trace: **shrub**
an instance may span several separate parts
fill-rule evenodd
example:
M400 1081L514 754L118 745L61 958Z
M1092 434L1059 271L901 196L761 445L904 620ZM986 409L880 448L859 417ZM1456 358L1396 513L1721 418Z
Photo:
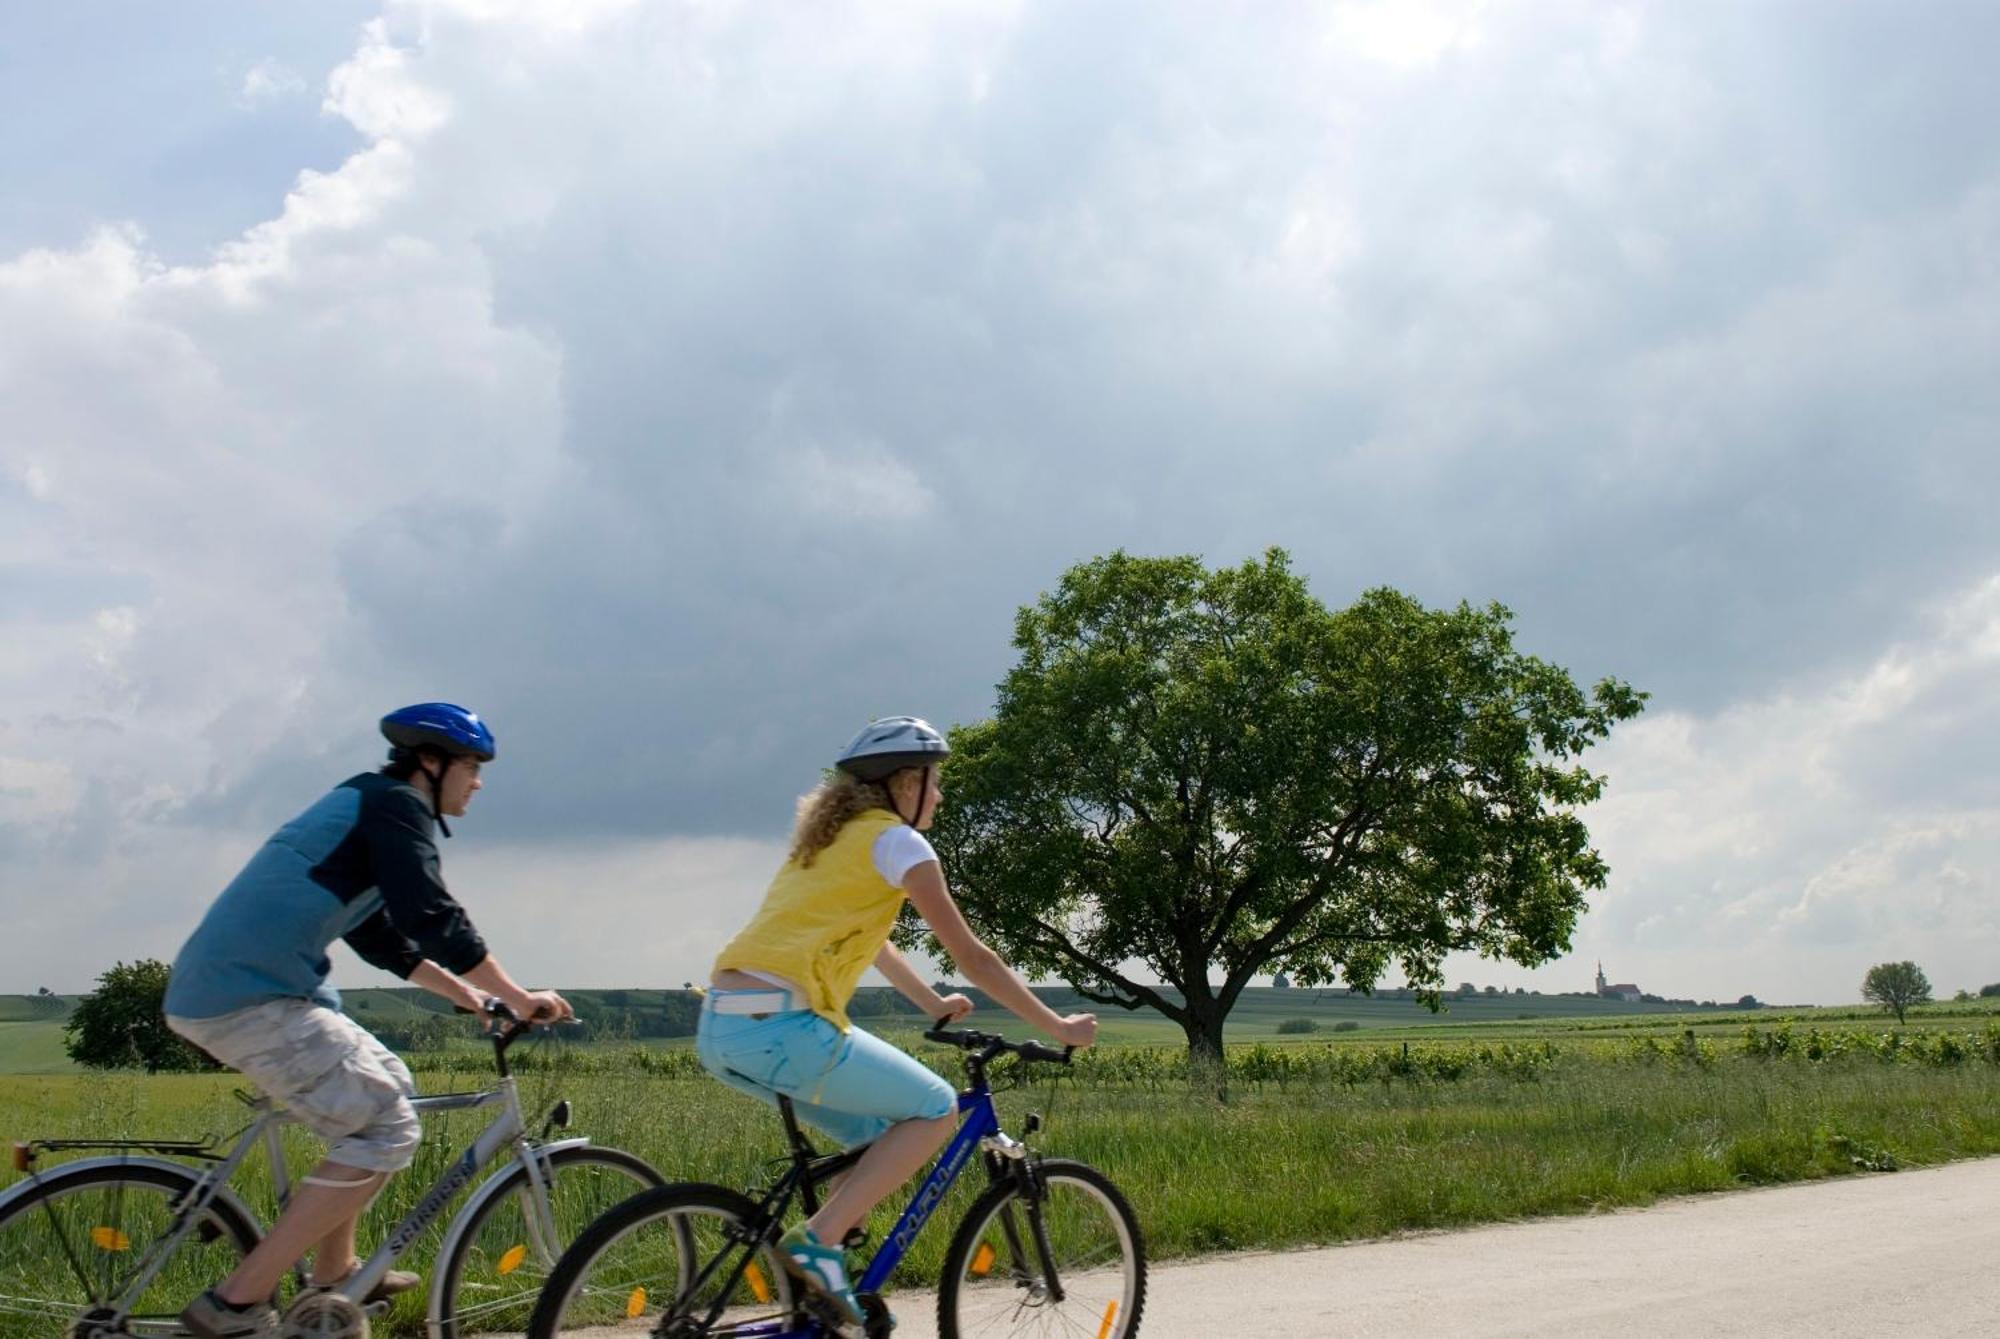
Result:
M1319 1025L1314 1019L1299 1017L1282 1019L1275 1028L1278 1035L1294 1035L1315 1033L1319 1030Z
M82 999L65 1025L65 1049L73 1061L88 1068L142 1068L149 1072L195 1071L216 1068L213 1060L168 1029L162 1009L170 968L162 961L146 959L127 964L121 961L100 975L96 990Z

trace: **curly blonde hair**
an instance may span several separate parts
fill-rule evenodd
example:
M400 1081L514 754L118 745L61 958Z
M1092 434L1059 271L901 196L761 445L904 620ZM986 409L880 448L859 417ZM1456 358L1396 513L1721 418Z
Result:
M818 853L831 845L844 825L858 815L874 808L896 811L886 783L864 781L845 772L835 771L799 800L789 858L808 868Z

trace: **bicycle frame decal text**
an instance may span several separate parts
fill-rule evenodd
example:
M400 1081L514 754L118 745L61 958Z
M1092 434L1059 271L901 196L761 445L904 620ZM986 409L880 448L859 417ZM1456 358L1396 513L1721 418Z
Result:
M913 1240L925 1224L941 1199L955 1181L960 1170L976 1144L978 1139L961 1137L946 1162L939 1163L917 1199L906 1213L904 1222L892 1239L899 1257L907 1253Z
M431 1188L390 1236L388 1243L394 1255L399 1256L409 1247L428 1224L473 1177L481 1166L476 1147L468 1150L440 1181Z

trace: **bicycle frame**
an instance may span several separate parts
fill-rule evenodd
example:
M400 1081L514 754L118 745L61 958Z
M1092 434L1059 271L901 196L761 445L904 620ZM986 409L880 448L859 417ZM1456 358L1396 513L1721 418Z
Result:
M499 1107L494 1117L349 1279L332 1291L357 1302L366 1297L399 1258L475 1176L512 1146L513 1157L525 1170L534 1210L525 1215L532 1245L545 1265L553 1264L564 1245L549 1231L553 1221L545 1163L550 1152L589 1143L587 1137L543 1143L528 1138L515 1079L506 1070L503 1050L499 1060L502 1076L491 1090L413 1097L412 1106L420 1113ZM117 1147L175 1153L211 1162L179 1205L166 1233L113 1303L118 1318L124 1321L207 1207L226 1198L248 1222L256 1219L228 1189L229 1180L260 1142L264 1145L280 1209L290 1200L291 1187L282 1148L282 1127L299 1122L267 1097L258 1096L249 1103L257 1115L226 1154L210 1153L208 1144L177 1141L35 1141L39 1150ZM440 1245L440 1258L448 1258L477 1211L500 1187L511 1171L505 1162L455 1216ZM60 1166L157 1164L186 1174L187 1165L165 1159L122 1156L80 1160ZM435 1317L444 1303L442 1272L434 1280L430 1311ZM32 1176L0 1200L36 1187L40 1176ZM556 1107L551 1123L567 1124L567 1102Z

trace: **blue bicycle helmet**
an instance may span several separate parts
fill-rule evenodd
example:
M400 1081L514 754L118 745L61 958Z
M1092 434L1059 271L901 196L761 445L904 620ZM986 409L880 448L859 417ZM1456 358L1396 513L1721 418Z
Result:
M380 720L380 731L392 746L392 764L420 750L433 750L453 758L470 758L483 765L496 757L496 742L490 729L475 713L455 704L430 701L394 710ZM441 778L424 770L431 791L432 815L444 837L452 835L441 808Z
M454 757L469 757L483 763L492 761L496 755L496 745L493 733L475 713L452 703L430 702L405 707L389 713L380 722L381 733L396 749L432 748Z

